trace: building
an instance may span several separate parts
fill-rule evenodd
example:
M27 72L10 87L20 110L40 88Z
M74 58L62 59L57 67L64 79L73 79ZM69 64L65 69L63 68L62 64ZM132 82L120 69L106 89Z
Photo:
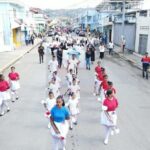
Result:
M47 27L47 25L48 17L46 15L41 9L37 8L30 8L30 12L32 12L33 17L35 25L35 31L37 34L41 32L44 32Z
M15 50L13 49L20 47L23 43L24 45L24 32L21 31L21 26L23 22L23 20L25 16L25 10L24 5L21 1L17 0L0 0L0 21L1 19L0 26L0 31L1 47L0 52L3 51L8 51Z
M79 24L82 29L83 30L88 31L88 30L92 31L97 30L97 29L99 26L99 13L95 10L87 10L83 15L79 16Z
M136 52L143 55L144 54L146 53L144 52L149 52L150 54L150 10L140 10L142 11L138 11L136 14L136 31L135 46L135 52Z

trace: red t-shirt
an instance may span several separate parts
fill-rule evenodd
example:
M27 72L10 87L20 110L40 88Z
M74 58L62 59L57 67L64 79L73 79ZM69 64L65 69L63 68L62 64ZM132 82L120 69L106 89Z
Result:
M106 91L109 89L108 81L104 79L101 84L102 88Z
M95 72L98 74L102 73L101 72L101 68L102 67L98 66L95 68Z
M103 81L104 77L103 79L103 74L101 73L98 74L98 79L101 81Z
M8 76L10 80L18 80L19 78L19 74L15 72L11 72L11 74L10 72Z
M142 58L142 62L145 63L150 63L150 57L143 56L145 57Z
M0 81L0 92L2 92L7 91L10 87L8 82L4 80L5 81Z
M108 108L107 111L115 111L118 106L118 102L116 98L114 96L112 100L110 100L107 98L104 100L103 105L107 107Z

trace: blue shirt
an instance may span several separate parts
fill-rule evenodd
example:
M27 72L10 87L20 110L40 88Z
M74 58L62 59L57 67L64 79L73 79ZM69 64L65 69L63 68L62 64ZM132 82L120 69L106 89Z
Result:
M63 122L70 116L69 111L66 107L62 106L64 107L59 108L56 106L54 106L51 111L51 116L55 122L61 122L59 123Z

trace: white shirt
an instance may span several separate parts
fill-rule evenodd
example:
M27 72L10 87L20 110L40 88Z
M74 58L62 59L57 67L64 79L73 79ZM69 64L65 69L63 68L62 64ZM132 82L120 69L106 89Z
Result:
M58 63L57 60L52 61L54 60L50 60L48 64L49 68L52 73L56 71L57 71L58 67Z
M79 85L77 84L75 85L71 85L70 88L71 92L75 93L75 94L79 93L80 89Z
M100 52L105 52L105 47L104 46L100 46L99 49Z
M72 69L74 70L75 68L75 66L76 68L79 61L75 58L74 60L72 59L69 60L69 70Z
M59 85L55 83L56 84L51 83L49 87L49 90L53 92L53 93L56 98L59 94Z
M54 97L53 99L47 98L44 103L46 104L48 110L51 111L51 110L56 104L56 99Z
M67 104L67 105L69 108L71 114L73 115L78 114L78 102L79 104L78 98L74 98L76 99L69 99L69 100Z
M113 45L114 47L113 43L110 42L109 44L109 48L112 49L113 49Z

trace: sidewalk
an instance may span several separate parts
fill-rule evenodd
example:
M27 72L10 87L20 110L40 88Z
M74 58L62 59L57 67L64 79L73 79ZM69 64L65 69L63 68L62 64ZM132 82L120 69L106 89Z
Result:
M35 39L35 41L34 45L25 46L21 46L23 47L17 49L13 51L3 52L0 53L0 73L3 72L13 64L23 57L24 55L36 47L41 41L41 39Z
M120 47L116 46L115 45L114 52L120 56L118 57L120 57L125 60L132 64L134 66L138 68L138 69L142 69L142 65L141 61L142 55L139 54L134 52L132 54L130 51L126 50L125 51L123 54L122 51Z

